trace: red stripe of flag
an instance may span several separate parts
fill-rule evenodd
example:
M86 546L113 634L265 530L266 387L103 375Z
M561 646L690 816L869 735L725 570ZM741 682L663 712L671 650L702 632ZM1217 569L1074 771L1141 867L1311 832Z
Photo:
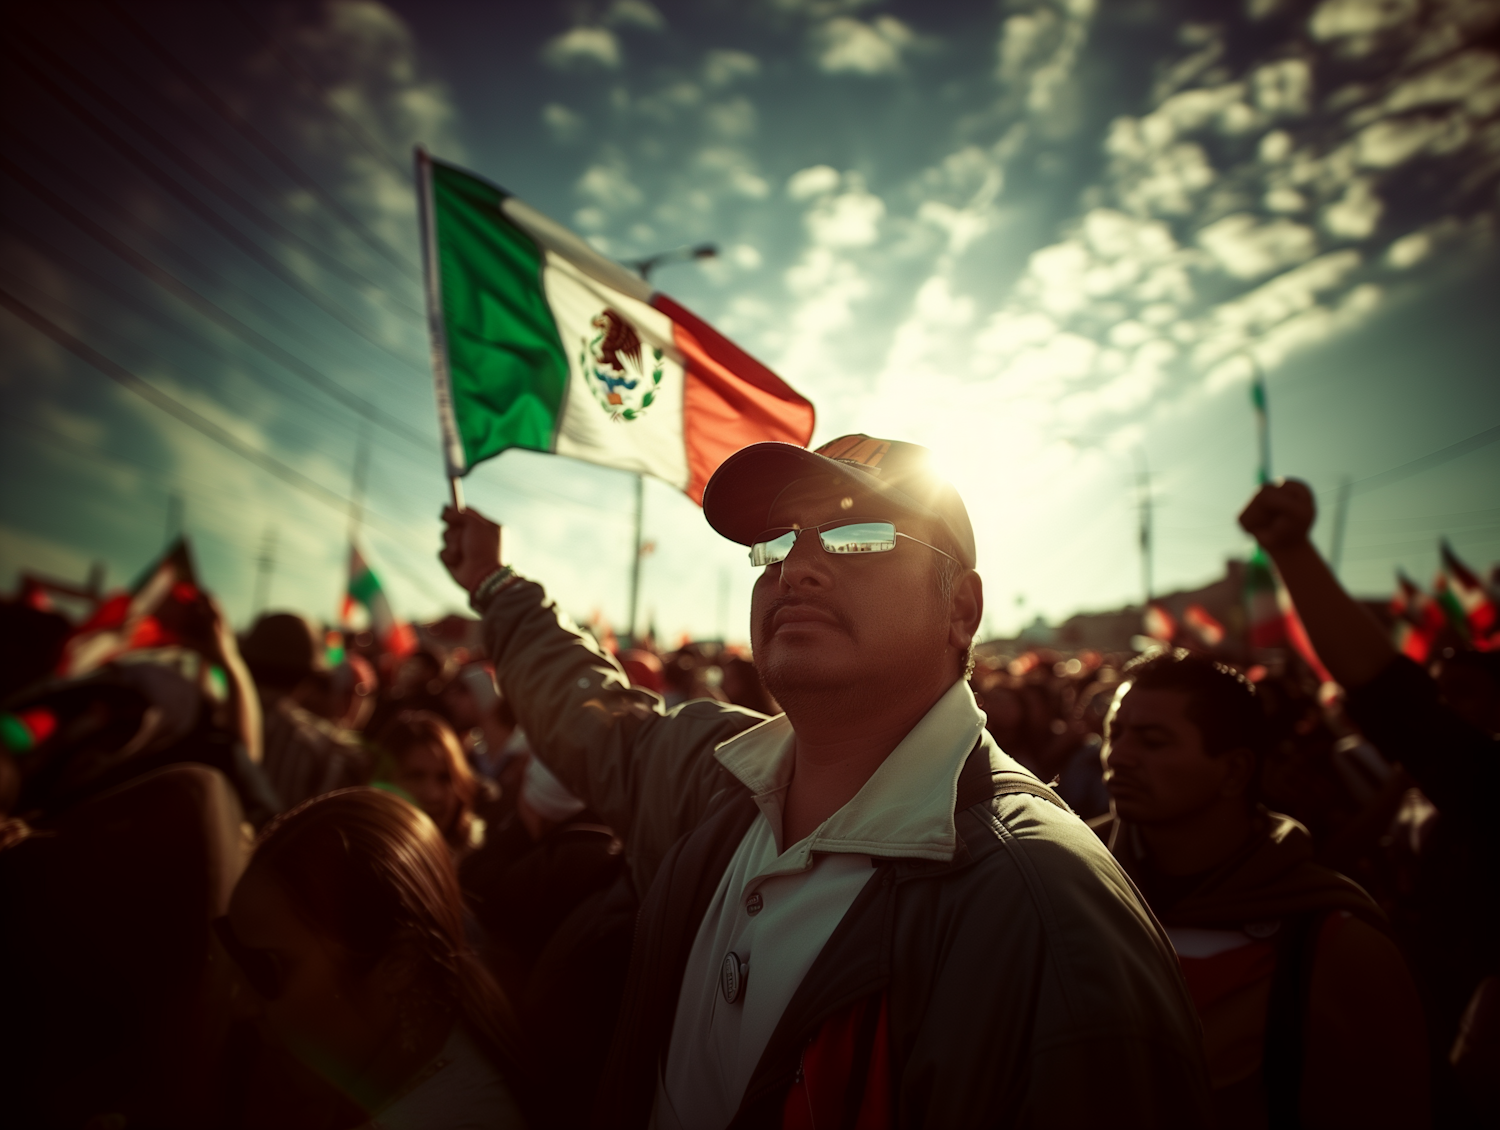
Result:
M772 371L685 308L658 292L650 302L674 322L674 343L685 360L684 437L690 476L686 493L701 505L703 491L714 471L731 454L752 443L778 440L806 447L811 438L815 420L814 407Z

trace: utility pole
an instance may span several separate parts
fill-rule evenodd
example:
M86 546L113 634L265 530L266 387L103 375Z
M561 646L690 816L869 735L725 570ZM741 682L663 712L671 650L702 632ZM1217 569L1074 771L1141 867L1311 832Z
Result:
M626 634L634 645L636 638L636 624L639 596L641 568L643 555L643 528L644 476L637 472L634 476L635 495L634 516L634 551L632 560L628 617L626 627Z
M1329 558L1330 568L1336 578L1339 576L1344 543L1347 516L1352 494L1352 482L1347 473L1340 481L1334 516Z
M252 604L252 618L258 617L265 609L268 603L272 574L274 570L277 539L275 527L268 527L264 538L261 552L257 560L258 569Z
M1153 505L1149 469L1145 456L1141 454L1137 473L1138 511L1139 516L1138 539L1141 558L1142 579L1146 604L1150 603L1154 596L1153 571Z
M181 536L184 528L184 503L182 495L174 492L168 496L165 543L170 546Z
M361 419L351 477L349 528L349 537L352 544L359 530L362 521L363 499L366 487L369 455L369 423L366 418Z
M626 633L634 644L636 637L636 627L642 559L644 555L643 531L644 482L642 474L635 473L634 542ZM700 243L654 254L640 259L628 261L626 265L635 270L643 280L649 281L651 272L657 267L666 264L715 258L719 251L714 243Z

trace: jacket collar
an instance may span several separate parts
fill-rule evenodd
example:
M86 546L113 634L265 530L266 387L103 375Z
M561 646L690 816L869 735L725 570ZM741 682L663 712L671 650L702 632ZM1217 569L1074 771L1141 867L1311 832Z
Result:
M958 679L877 768L858 793L799 844L785 845L775 870L800 870L810 863L811 852L846 852L889 858L911 858L951 862L959 844L954 817L960 773L984 728L984 719L966 682ZM748 789L781 843L782 810L794 768L795 734L786 715L776 716L720 745L714 757Z

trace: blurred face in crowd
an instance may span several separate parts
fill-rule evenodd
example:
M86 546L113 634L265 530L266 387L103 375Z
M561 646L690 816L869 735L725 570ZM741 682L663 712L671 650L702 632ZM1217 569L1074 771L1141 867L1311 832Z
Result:
M347 955L339 944L313 931L299 919L277 881L252 865L234 890L228 915L231 945L241 952L231 955L246 973L245 1010L256 1018L263 1031L324 1076L344 1083L356 1079L390 1036L397 1021L392 996L383 982L381 965L362 979L349 975Z
M1490 734L1500 733L1500 686L1480 667L1466 663L1447 661L1438 666L1435 673L1443 703L1472 725Z
M410 747L396 758L393 782L407 792L440 829L446 832L458 815L461 805L448 754L439 744L422 742Z
M950 614L939 590L938 569L944 559L930 548L900 537L892 551L857 555L829 555L813 533L800 536L786 560L765 567L753 590L751 619L755 664L769 691L785 706L810 691L886 683L953 665L952 655L944 655L949 643ZM776 501L767 517L767 529L807 527L844 519L892 520L899 531L929 543L942 544L934 524L904 514L877 496L852 492L848 486L826 479L808 479L791 484Z
M1126 683L1107 721L1106 743L1103 749L1104 779L1118 815L1124 820L1144 825L1173 823L1230 800L1241 801L1254 764L1249 750L1231 751L1214 757L1206 752L1200 728L1188 717L1189 695L1179 690L1137 689Z

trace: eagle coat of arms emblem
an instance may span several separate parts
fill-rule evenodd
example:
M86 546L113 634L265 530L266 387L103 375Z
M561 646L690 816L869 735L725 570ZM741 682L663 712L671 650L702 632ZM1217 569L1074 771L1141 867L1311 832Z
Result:
M634 326L616 310L607 307L592 319L590 325L596 332L593 336L581 339L579 362L586 381L602 409L615 421L629 421L639 418L654 402L664 374L664 353L660 348L644 346Z

